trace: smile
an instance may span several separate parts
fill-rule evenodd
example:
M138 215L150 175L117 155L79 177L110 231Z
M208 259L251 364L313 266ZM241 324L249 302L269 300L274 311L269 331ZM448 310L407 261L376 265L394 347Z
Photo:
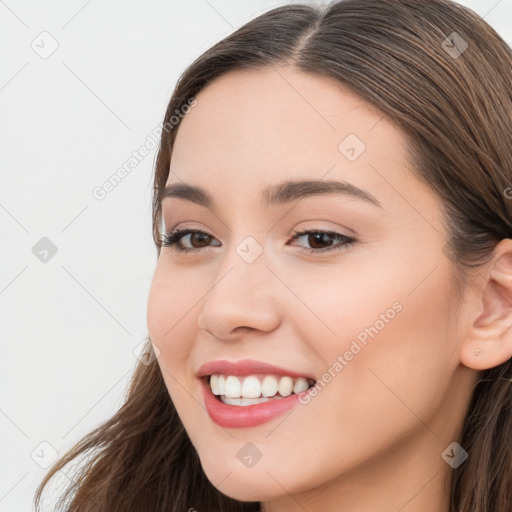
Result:
M246 359L235 361L220 359L205 363L195 372L201 386L205 407L209 416L214 423L226 428L245 428L259 425L269 421L281 415L299 403L299 399L308 393L309 389L315 385L316 380L311 373L288 369L264 362Z
M213 386L218 394L214 394L212 387L212 380L211 376L200 379L205 407L211 420L215 423L225 428L245 428L260 425L270 421L285 413L299 403L299 397L308 393L308 389L313 386L315 381L310 385L310 381L305 379L292 379L288 376L280 377L279 382L276 377L267 375L261 379L256 375L249 375L242 379L233 376L215 375ZM254 396L259 391L259 396L253 398L242 396L242 389L245 383L244 394L251 387ZM231 397L219 393L219 388L224 384L224 393L237 394L240 388L239 397ZM271 393L276 386L277 390L272 396L261 396L265 393ZM298 394L293 390L297 388ZM279 389L283 391L282 395Z
M307 379L303 377L294 378L289 376L254 374L256 375L239 376L219 374L214 374L209 377L209 382L212 393L217 396L223 403L238 406L247 406L267 402L271 400L284 398L293 394L299 394L314 385L315 381L311 379Z

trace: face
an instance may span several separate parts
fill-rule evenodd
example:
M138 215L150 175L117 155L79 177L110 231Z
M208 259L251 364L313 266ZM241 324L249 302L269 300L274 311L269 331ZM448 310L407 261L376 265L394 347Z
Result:
M367 103L332 80L283 66L275 70L233 71L218 78L196 96L197 105L182 119L174 146L167 185L187 185L201 188L210 198L210 204L177 192L162 200L164 231L188 230L170 246L162 247L148 298L148 331L159 352L158 362L171 397L209 480L227 495L242 500L273 501L288 493L311 493L332 486L355 485L361 467L376 477L402 461L410 471L420 455L425 463L424 474L430 476L437 465L464 408L462 375L457 354L457 331L452 319L457 306L449 263L442 248L446 242L439 200L412 173L406 137ZM272 376L287 396L285 375L318 381L307 393L298 389L286 398L274 398L260 404L232 405L219 402L202 374L222 374L231 381L224 394L237 394L236 379L243 388L245 376L256 376L245 386L245 395ZM320 180L324 194L311 187L288 188L288 194L263 192L284 182ZM229 365L200 368L214 360L234 364ZM349 184L327 192L326 183ZM239 363L250 359L276 368Z

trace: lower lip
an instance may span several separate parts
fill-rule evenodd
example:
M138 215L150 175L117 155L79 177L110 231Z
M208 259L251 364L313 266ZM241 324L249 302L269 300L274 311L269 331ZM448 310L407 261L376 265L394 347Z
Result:
M300 396L307 393L307 390L298 394L294 394L282 399L275 399L263 403L245 406L236 406L222 403L213 393L207 380L203 378L201 382L206 409L211 419L220 426L228 428L243 428L255 426L265 423L281 415L296 405Z

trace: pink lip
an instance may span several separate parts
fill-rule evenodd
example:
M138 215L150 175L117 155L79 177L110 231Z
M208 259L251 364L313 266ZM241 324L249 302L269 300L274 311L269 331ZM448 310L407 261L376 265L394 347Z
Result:
M225 404L218 399L213 393L207 379L200 379L206 408L209 415L214 422L223 427L228 428L245 428L259 425L269 421L282 414L296 405L300 396L307 394L307 390L298 394L294 394L282 399L271 400L263 403L246 406L236 406Z
M228 375L234 375L238 376L243 375L267 373L269 374L286 375L294 378L303 377L308 379L317 380L314 376L299 373L286 369L259 361L246 359L234 362L223 360L216 360L208 362L200 367L196 374L198 378L217 373Z

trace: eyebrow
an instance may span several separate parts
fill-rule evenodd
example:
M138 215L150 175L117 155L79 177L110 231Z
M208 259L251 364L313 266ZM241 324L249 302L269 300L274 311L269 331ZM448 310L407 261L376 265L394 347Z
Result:
M265 207L270 207L285 204L306 197L330 194L339 194L354 197L372 204L378 207L382 208L380 202L370 193L346 181L310 180L301 180L299 181L286 181L278 184L272 185L263 190L261 200L261 204ZM215 204L212 198L205 190L200 187L182 183L176 183L167 186L161 192L159 196L159 203L168 198L178 198L185 199L205 207L213 211L216 209Z

